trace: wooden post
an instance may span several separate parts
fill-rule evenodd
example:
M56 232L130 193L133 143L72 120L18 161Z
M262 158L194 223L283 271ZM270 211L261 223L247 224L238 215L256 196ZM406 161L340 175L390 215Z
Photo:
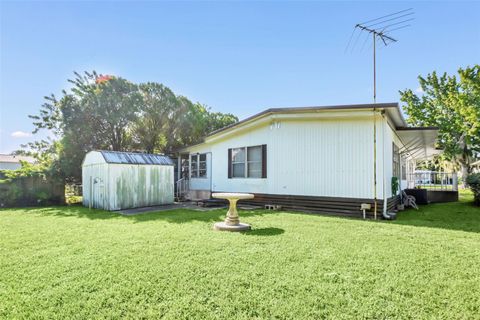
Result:
M92 176L90 176L89 187L89 210L91 210L92 206L93 190L93 185Z

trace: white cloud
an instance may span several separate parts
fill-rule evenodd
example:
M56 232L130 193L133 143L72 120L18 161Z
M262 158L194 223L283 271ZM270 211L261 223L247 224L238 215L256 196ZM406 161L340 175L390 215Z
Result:
M31 133L22 131L15 131L11 133L11 137L16 138L23 138L30 137L31 135Z

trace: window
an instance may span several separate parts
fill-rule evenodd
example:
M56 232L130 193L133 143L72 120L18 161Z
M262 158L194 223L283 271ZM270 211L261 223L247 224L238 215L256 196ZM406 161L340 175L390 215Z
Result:
M181 163L181 178L185 178L188 179L189 165L189 161L188 157L186 158L182 158Z
M202 178L207 176L207 160L206 154L201 154L197 156L199 157L199 159L198 164L199 162L199 174L198 176Z
M246 148L237 148L232 150L232 170L233 174L232 177L245 177L245 158Z
M405 157L402 156L401 159L401 179L403 180L407 180L407 166Z
M191 172L190 177L193 178L206 178L207 176L207 156L204 152L204 154L192 154L191 157Z
M248 177L257 178L261 178L262 176L262 146L256 146L254 147L248 147L247 150L247 175Z
M191 177L194 178L198 177L198 155L191 155Z
M266 145L260 145L258 146L245 147L239 148L229 149L229 178L266 178Z
M399 148L394 144L392 144L393 149L392 147L393 155L392 153L393 165L393 176L399 178L400 178L400 161Z

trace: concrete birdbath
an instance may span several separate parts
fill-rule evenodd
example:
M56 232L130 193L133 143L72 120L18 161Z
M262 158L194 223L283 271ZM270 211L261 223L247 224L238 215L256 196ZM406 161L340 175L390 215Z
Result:
M213 193L212 196L213 198L224 199L228 200L230 204L226 219L222 222L218 222L214 224L214 229L222 231L241 231L250 230L251 226L244 223L240 223L238 214L236 206L238 200L245 199L253 199L255 195L246 193Z

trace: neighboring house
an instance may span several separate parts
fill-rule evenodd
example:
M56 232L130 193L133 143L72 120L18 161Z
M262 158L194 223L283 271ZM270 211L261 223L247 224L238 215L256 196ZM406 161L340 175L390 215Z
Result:
M29 163L35 163L36 160L32 157L26 156L12 155L0 154L0 170L15 170L21 168L21 162L19 161L25 161Z
M375 214L375 202L377 207L376 215L388 217L388 210L394 207L399 200L397 195L392 194L392 176L398 177L402 189L407 188L407 174L414 171L416 161L426 159L440 152L434 146L437 136L437 128L409 128L396 102L372 104L293 108L278 108L270 109L215 132L204 138L203 143L182 149L178 156L178 176L182 178L176 184L189 180L190 198L208 198L211 192L246 192L255 194L255 203L280 205L284 208L352 215L360 215L360 204L365 203L371 204L370 214Z
M430 170L415 170L414 173L414 177L415 177L414 181L416 185L422 185L432 183L434 182L433 176L434 178L434 172Z
M470 165L473 167L473 172L476 173L480 173L480 160L474 162Z
M82 164L83 206L111 210L119 210L123 209L158 205L174 203L174 175L173 162L169 157L162 155L124 152L103 151L92 151L86 154Z

